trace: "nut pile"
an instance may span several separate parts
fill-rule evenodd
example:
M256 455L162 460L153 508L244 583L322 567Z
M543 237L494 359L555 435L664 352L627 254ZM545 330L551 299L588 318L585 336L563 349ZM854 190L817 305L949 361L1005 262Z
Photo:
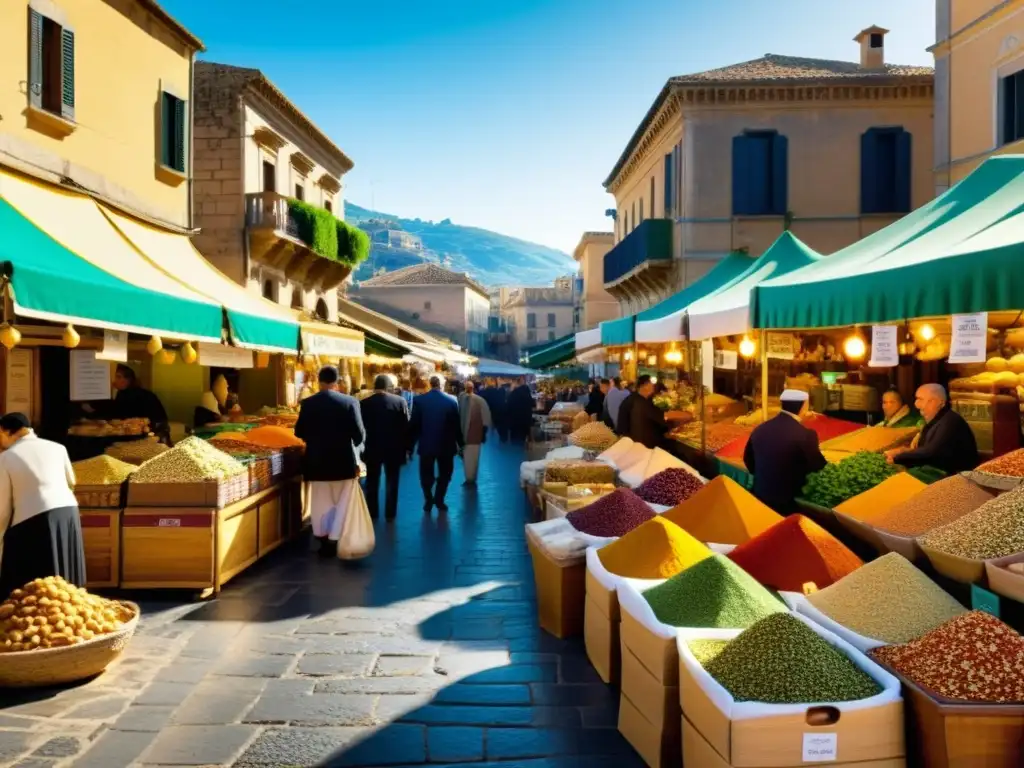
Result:
M662 579L671 577L712 554L711 550L676 525L659 517L655 517L599 550L597 554L603 565L610 573L625 577L644 579Z
M947 554L977 560L1003 557L1024 551L1024 488L1019 488L996 497L951 523L930 531L920 539L921 544Z
M593 462L566 460L548 462L545 472L545 481L560 482L575 484L598 483L613 483L615 479L615 469L604 462L597 461Z
M1018 449L984 463L977 467L976 471L989 474L1017 478L1024 478L1024 449Z
M35 580L12 592L6 601L0 604L0 653L71 646L117 630L134 617L132 609L121 603L96 596L67 582L60 577L53 576Z
M744 629L770 614L787 610L785 605L741 568L720 554L714 554L701 560L661 584L645 591L643 595L659 621L670 626L680 627Z
M169 450L170 447L151 438L134 441L117 442L107 448L105 454L124 462L139 465Z
M898 535L910 537L917 536L950 523L977 509L995 497L992 493L960 475L953 475L927 486L911 498L875 516L868 517L867 522L875 528Z
M246 467L235 459L214 447L204 440L193 436L183 440L173 448L143 464L130 478L131 483L188 483L225 479L246 473Z
M776 613L758 621L723 647L701 646L702 666L738 701L754 701L775 704L797 704L817 702L843 702L868 698L881 692L881 686L859 667L845 654L817 634L799 619L788 613Z
M136 465L124 462L107 455L103 455L77 462L72 465L74 471L77 486L119 485L138 469Z
M603 422L586 422L567 437L570 443L588 450L599 451L607 450L618 441L618 437Z
M870 651L873 657L890 666L912 681L940 696L950 699L991 703L1024 702L1024 637L995 617L981 611L970 611L940 626L923 636L903 645L884 646Z
M580 532L599 537L617 537L622 536L656 516L649 506L630 490L625 488L620 488L615 491L582 508L568 514L566 518L573 527Z
M888 643L906 642L923 634L966 611L959 603L907 560L897 553L890 553L862 566L831 586L808 595L807 600L821 612L838 623L863 636Z
M691 472L682 468L669 468L655 474L647 479L635 489L635 493L642 499L648 503L666 506L674 506L687 499L703 487L703 482Z

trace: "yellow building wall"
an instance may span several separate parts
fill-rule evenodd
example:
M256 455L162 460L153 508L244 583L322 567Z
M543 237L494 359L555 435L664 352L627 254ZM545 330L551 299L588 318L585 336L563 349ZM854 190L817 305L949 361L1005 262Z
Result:
M644 160L641 165L626 177L614 192L617 214L615 232L615 243L619 242L642 221L652 218L664 218L664 191L665 179L664 158L682 138L682 125L678 117L661 131L657 144ZM641 201L643 202L643 216L640 215ZM654 192L652 205L652 179ZM628 213L628 230L626 227Z
M942 78L948 78L948 98L937 93L936 126L936 143L939 150L935 159L935 185L940 190L961 180L991 155L1024 152L1024 141L1003 143L1000 134L1000 79L1024 69L1024 0L1005 3L988 0L950 0L950 39L940 40L935 50L937 78L937 91Z
M613 245L613 241L609 239L604 241L593 241L585 244L580 253L580 272L584 281L583 311L581 319L582 329L590 329L604 321L614 319L620 316L620 309L618 301L604 289L604 258Z
M32 163L41 158L48 168L56 158L81 167L89 188L149 215L183 227L188 225L188 186L183 179L164 176L158 169L159 102L162 88L186 96L190 93L191 50L135 0L62 0L39 4L40 13L55 5L75 34L75 129L67 136L53 130L27 110L29 2L9 0L3 4L3 20L0 26L0 136L5 137L4 149Z

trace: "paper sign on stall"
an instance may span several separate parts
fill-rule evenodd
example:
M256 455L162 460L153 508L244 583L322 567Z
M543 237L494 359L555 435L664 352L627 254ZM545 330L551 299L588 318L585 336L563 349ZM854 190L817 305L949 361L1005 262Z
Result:
M988 332L987 312L980 313L952 315L952 336L949 359L949 363L982 363L986 361L987 340Z
M715 350L714 367L727 370L738 370L738 353L733 350Z
M897 336L898 327L890 324L885 326L873 326L871 337L871 355L868 365L873 368L894 367L899 365L899 354Z
M254 355L252 351L222 344L198 342L198 364L208 367L218 367L240 369L254 368Z
M32 418L34 401L33 374L33 352L29 349L15 349L7 352L6 392L5 412L21 412Z
M109 362L97 359L96 351L88 350L71 350L70 391L70 401L79 401L106 400L111 399L111 374Z
M96 353L95 359L115 362L126 363L128 359L128 333L120 331L104 330L104 342L102 350Z

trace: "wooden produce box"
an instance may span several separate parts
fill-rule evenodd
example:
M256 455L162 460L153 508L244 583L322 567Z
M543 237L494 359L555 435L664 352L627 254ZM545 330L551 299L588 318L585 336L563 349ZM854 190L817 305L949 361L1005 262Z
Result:
M682 759L680 726L681 716L678 685L666 686L657 680L626 645L624 637L621 652L621 693L619 727L621 733L652 768L665 768L679 766Z
M605 683L619 685L621 667L621 653L619 629L620 625L620 611L616 591L607 589L590 571L589 560L596 555L596 550L588 550L588 564L585 581L586 593L584 623L584 636L587 655L598 674Z
M122 509L124 505L124 494L126 482L114 485L76 485L73 491L80 509L97 509L101 508L108 509Z
M249 474L248 472L223 481L213 481L194 483L138 483L129 481L127 505L131 507L188 507L221 509L249 496Z
M920 543L918 545L936 572L954 581L965 584L983 583L986 575L986 561L970 559L938 551Z
M531 537L527 536L528 545L533 565L538 607L538 622L543 629L556 637L563 639L581 634L584 626L585 580L586 567L584 561L568 565L559 563L549 556Z
M909 765L913 768L1019 768L1024 765L1024 704L987 704L956 701L932 695L880 661L876 662L901 682L907 709L906 723Z
M86 566L86 588L114 587L119 586L120 581L121 509L98 509L80 508L80 515Z

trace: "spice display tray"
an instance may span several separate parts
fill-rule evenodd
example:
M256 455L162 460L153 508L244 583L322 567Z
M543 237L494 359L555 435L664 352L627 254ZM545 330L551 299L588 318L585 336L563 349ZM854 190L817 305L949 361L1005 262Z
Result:
M620 614L616 590L607 590L587 568L586 573L586 593L584 625L584 637L587 654L596 671L605 683L619 685L621 666L621 651L619 630Z
M117 587L120 581L121 510L104 508L94 509L80 508L79 512L82 530L83 546L86 562L86 588Z
M950 700L930 693L881 662L875 662L901 682L907 710L906 717L908 764L914 768L1020 768L1024 763L1024 704L986 704Z
M585 582L586 566L582 561L569 565L563 565L554 560L527 535L528 546L533 566L538 608L538 622L544 630L561 639L580 635L584 629Z
M896 552L912 563L918 562L926 558L916 538L902 536L877 529L873 529L882 547L880 553Z
M169 506L223 508L249 496L249 474L247 472L223 481L214 481L191 483L128 483L128 491L127 506L136 507L171 507Z
M985 565L988 588L993 592L1003 597L1024 603L1024 574L1016 573L1007 569L1007 565L1024 562L1024 553L1019 553L1007 557L986 561Z
M119 509L124 507L124 493L126 482L114 485L75 485L74 492L79 508L96 508Z
M620 702L618 720L618 730L626 740L630 743L646 764L652 768L675 768L681 764L681 738L678 721L672 725L659 726L650 722L624 691L620 696Z
M879 537L876 529L864 522L836 510L834 513L836 520L854 536L880 551L885 551L883 543Z
M935 571L957 582L965 584L983 583L985 579L985 560L974 560L941 552L919 543L920 548L931 564Z

